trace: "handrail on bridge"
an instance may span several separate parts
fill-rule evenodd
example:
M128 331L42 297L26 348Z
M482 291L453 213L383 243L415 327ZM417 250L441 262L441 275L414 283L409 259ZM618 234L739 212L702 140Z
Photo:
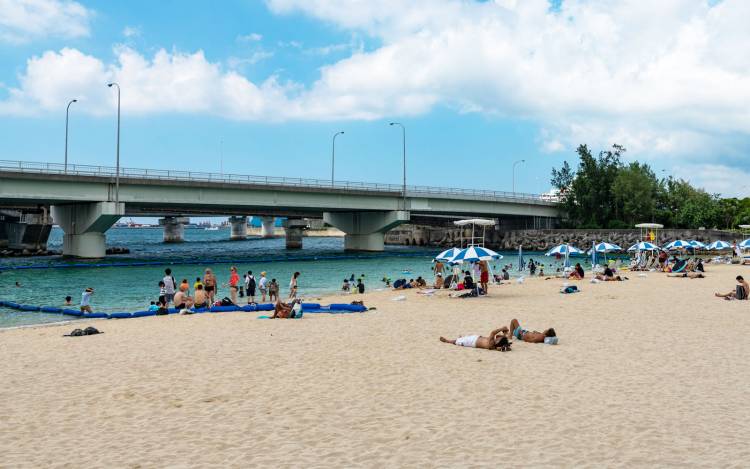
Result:
M212 173L201 171L191 171L127 168L120 167L120 178L133 178L155 180L184 181L266 185L293 187L318 188L331 188L335 189L401 193L403 185L346 181L336 181L332 184L331 180ZM41 174L52 174L80 176L115 177L116 168L103 166L75 164L64 165L60 163L26 162L22 161L0 160L0 171ZM407 195L433 195L479 197L500 200L516 199L523 202L544 204L555 202L552 198L537 194L500 191L424 186L407 186Z

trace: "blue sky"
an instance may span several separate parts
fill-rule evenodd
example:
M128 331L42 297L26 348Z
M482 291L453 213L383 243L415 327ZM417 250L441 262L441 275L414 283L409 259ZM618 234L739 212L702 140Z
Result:
M408 183L511 190L513 160L526 159L515 174L518 192L549 191L549 171L566 159L575 164L574 148L582 142L597 150L617 142L630 149L627 155L726 195L748 195L747 151L750 147L750 61L746 53L750 35L742 19L750 16L749 2L680 0L645 6L643 1L469 1L323 0L108 2L49 0L0 0L0 157L5 160L63 161L65 105L71 97L81 100L71 106L69 156L72 163L112 165L115 157L115 94L105 83L114 79L122 85L123 105L121 156L123 167L218 171L221 146L225 172L293 177L330 178L331 135L340 130L347 132L337 139L337 179L397 183L401 182L401 134L387 123L395 119L407 126Z

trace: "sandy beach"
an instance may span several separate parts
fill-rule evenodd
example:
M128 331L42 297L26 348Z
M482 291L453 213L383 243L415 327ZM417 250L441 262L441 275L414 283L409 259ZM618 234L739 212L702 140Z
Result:
M252 312L91 321L104 335L74 338L61 337L79 324L0 331L1 380L0 399L0 466L7 467L525 467L663 467L667 466L746 467L750 456L750 410L747 405L750 374L750 302L714 299L713 292L733 290L737 273L750 275L747 266L707 266L707 279L678 279L651 272L645 279L631 272L629 281L594 284L580 282L581 294L558 294L562 281L535 279L494 287L486 299L449 299L443 290L430 298L406 291L406 301L391 301L402 292L370 292L362 298L377 310L362 314L308 315L301 320L258 320ZM513 317L532 330L554 326L561 340L558 346L516 343L510 353L463 348L438 342L438 337L480 333L508 324ZM320 303L343 302L339 296L322 298Z

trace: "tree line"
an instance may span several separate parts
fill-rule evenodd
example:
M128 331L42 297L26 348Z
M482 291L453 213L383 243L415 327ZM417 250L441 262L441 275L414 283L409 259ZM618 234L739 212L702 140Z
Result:
M611 149L599 152L595 157L586 145L581 145L576 149L580 160L575 172L566 160L560 169L552 168L551 185L560 191L560 205L563 212L563 226L588 229L607 228L632 228L635 224L648 222L659 223L669 228L699 228L736 229L738 224L750 224L750 198L723 198L716 194L709 194L703 189L694 187L687 181L671 177L658 178L648 164L636 162L624 164L621 159L626 150L623 146L615 144Z

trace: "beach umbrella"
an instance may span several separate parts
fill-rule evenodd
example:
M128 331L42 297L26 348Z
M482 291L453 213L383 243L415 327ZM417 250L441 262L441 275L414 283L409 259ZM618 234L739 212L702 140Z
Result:
M606 252L622 251L622 249L619 245L612 244L605 242L601 242L601 243L594 245L594 251L608 253Z
M504 257L494 251L484 247L474 246L469 247L461 250L452 260L452 262L468 262L489 261L499 259Z
M703 243L699 241L695 240L690 240L689 243L693 249L705 249L706 247L707 246Z
M651 243L646 241L642 241L628 248L627 251L631 252L634 251L643 251L641 250L652 251L659 250L659 247Z
M690 242L683 240L678 240L680 239L668 243L665 247L664 245L664 249L668 250L683 249L693 248L693 247Z
M746 248L744 249L750 248L750 238L748 238L740 243L739 246L742 248Z
M460 249L454 247L444 251L437 255L434 259L435 261L444 262L451 262L456 255L460 252Z
M518 269L519 271L523 271L525 267L525 265L523 257L522 246L519 245L518 252Z
M596 265L597 265L597 255L596 244L593 240L592 243L592 249L588 250L591 255L591 259L592 267Z
M571 254L576 255L580 255L584 252L572 246L565 244L557 245L544 254L547 256L561 255L562 256Z
M730 243L724 241L718 240L706 246L706 249L711 250L720 250L731 249L731 247Z

